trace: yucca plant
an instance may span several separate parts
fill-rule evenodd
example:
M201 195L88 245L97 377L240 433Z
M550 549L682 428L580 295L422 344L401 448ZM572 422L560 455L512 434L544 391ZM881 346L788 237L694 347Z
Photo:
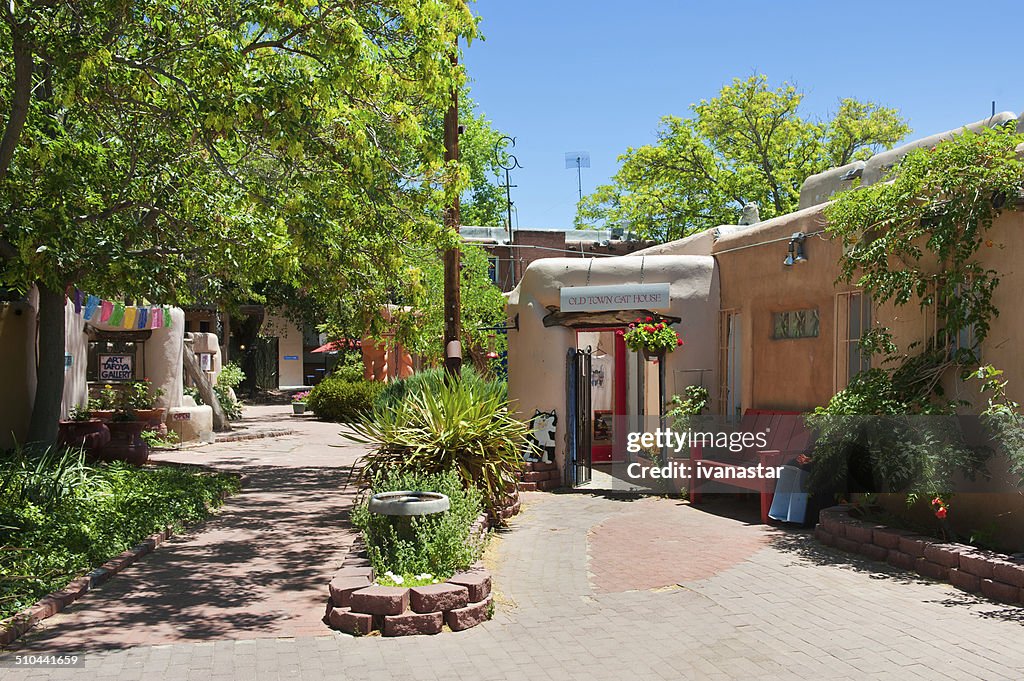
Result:
M367 486L384 473L439 473L455 470L466 486L474 485L481 491L485 509L492 515L516 491L517 475L523 463L521 451L528 431L527 426L509 412L509 402L499 391L477 382L449 382L438 377L429 388L410 395L396 404L380 406L352 427L354 433L346 436L351 440L374 447L360 462L359 482Z

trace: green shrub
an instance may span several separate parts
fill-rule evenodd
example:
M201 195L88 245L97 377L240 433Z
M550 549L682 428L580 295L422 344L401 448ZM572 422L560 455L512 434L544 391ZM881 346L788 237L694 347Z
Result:
M361 354L357 352L345 352L330 377L350 382L358 382L364 380L364 365L362 359Z
M65 453L55 450L42 455L17 451L0 456L0 596L0 617L7 617L131 547L170 524L179 527L208 517L211 508L221 504L221 494L239 489L237 476L199 472L180 467L140 468L121 463L88 467L81 463L80 452Z
M422 392L412 393L396 405L377 408L353 426L354 433L349 439L375 447L362 459L361 480L369 485L381 475L396 473L438 473L454 469L467 487L475 486L481 490L484 507L493 515L517 488L517 475L523 463L521 453L528 427L509 412L509 401L491 384L479 381L461 381L449 383L437 376L426 384Z
M471 526L481 513L481 494L475 487L464 488L459 474L451 470L443 473L431 474L408 472L381 473L371 484L371 493L407 490L439 492L449 497L451 507L446 512L410 518L399 518L371 513L367 506L368 499L352 510L352 523L363 532L370 561L379 576L389 572L408 578L425 573L443 581L459 570L467 568L479 557L483 543L470 535Z
M984 470L984 461L989 453L988 448L971 446L966 442L961 422L954 414L955 402L942 403L908 398L899 387L902 369L893 374L876 367L853 376L846 388L835 395L826 407L820 407L806 417L807 424L817 434L808 484L809 491L828 495L836 492L906 493L909 503L921 497L947 496L953 492L956 478L964 474L970 477Z
M383 383L368 381L351 382L329 377L313 388L306 401L308 409L312 410L320 419L341 422L353 422L372 409L374 401L382 389Z
M435 390L445 382L445 370L441 368L432 368L412 375L412 376L387 383L375 402L375 407L380 409L398 406L408 395L418 395ZM507 399L507 384L503 381L489 381L478 373L471 367L467 365L462 368L460 376L461 381L472 386L474 390L483 395L492 396L503 401Z

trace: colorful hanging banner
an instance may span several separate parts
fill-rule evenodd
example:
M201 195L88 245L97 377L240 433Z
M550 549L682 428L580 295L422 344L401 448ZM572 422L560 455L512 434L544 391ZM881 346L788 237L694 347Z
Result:
M89 321L95 313L100 303L100 299L94 295L89 295L86 302L83 314L84 320Z
M116 327L120 326L123 322L126 310L124 303L117 302L115 304L109 320L109 324Z
M139 329L143 329L147 328L148 308L143 307L138 309L137 323L136 328Z
M138 312L137 308L133 306L125 308L123 328L128 329L134 328Z
M150 328L155 329L162 328L162 312L163 312L161 307L153 307L151 313Z
M77 287L74 291L74 297L75 313L80 315L82 311L83 293Z
M164 328L172 328L172 312L169 306L164 306L163 311L163 315Z
M113 304L109 301L105 300L101 302L100 311L100 316L99 321L102 323L106 323L110 320L113 310Z

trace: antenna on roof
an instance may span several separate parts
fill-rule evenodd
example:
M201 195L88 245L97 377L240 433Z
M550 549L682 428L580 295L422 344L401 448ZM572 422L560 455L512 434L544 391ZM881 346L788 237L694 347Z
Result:
M996 113L996 101L992 99L991 108L991 115L994 119L994 117Z
M565 169L576 168L578 173L578 188L579 200L582 201L581 168L590 168L590 161L589 152L585 151L578 151L574 152L565 152Z

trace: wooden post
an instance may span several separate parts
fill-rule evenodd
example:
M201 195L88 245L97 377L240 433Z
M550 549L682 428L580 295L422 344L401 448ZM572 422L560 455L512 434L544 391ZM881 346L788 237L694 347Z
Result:
M460 250L456 247L447 250L444 255L444 337L445 367L449 375L457 380L462 367L461 336L460 263ZM458 137L459 133L458 112L458 87L453 85L451 92L451 103L444 117L445 162L459 161ZM458 233L460 225L459 198L456 187L450 187L451 202L445 213L445 226ZM451 57L453 68L458 65L457 42Z
M213 411L213 426L215 432L226 432L232 430L228 419L207 376L202 370L192 348L192 338L187 336L183 348L183 361L185 372L192 380L199 392L200 396L205 404L210 405Z

